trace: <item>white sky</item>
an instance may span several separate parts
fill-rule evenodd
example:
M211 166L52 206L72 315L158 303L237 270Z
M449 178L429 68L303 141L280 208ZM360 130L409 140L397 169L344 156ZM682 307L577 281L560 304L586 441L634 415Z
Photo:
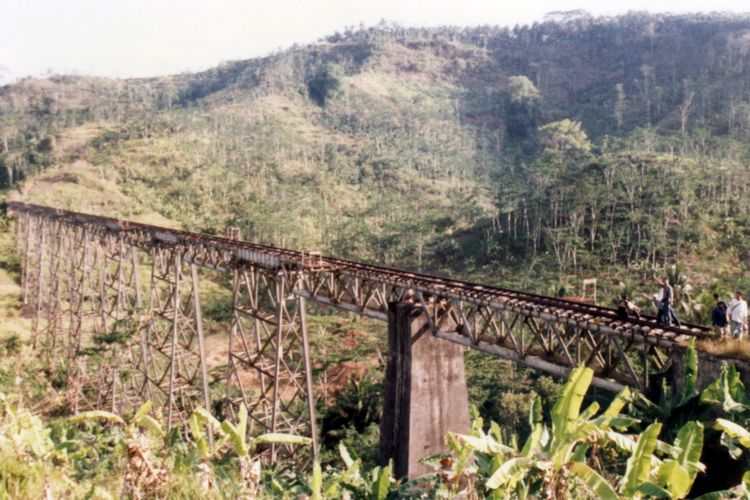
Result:
M372 25L383 19L410 26L463 25L493 24L504 25L524 24L539 20L549 11L584 9L596 15L609 15L635 10L654 12L682 12L719 11L750 12L750 2L746 0L618 0L607 2L600 0L244 0L0 0L0 84L28 75L39 76L48 72L85 74L117 77L152 76L204 69L228 60L244 59L266 54L276 49L310 42L348 26Z

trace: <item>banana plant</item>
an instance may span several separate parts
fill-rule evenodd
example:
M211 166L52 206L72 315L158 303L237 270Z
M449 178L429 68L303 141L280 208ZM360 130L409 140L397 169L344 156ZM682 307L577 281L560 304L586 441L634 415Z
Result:
M306 437L280 433L267 433L251 438L246 436L248 417L246 406L241 405L239 409L237 423L233 423L228 420L221 422L203 408L196 409L189 418L189 428L197 449L202 459L206 460L216 456L225 443L229 442L236 454L240 457L248 457L253 455L259 445L270 444L295 445L312 445L312 440ZM212 446L209 436L216 436ZM210 434L205 429L210 429Z
M724 362L720 375L717 379L704 389L700 396L700 401L705 404L719 408L728 414L742 418L750 414L750 399L738 372L733 364Z
M551 431L534 416L536 403L532 407L532 431L521 450L513 443L504 445L497 424L491 425L488 434L483 431L481 422L473 428L471 435L451 435L450 439L462 474L475 472L481 477L488 477L484 485L489 497L496 498L542 496L549 498L566 498L572 495L575 488L584 487L591 494L603 499L636 498L651 495L673 498L681 498L687 495L698 471L702 469L699 459L702 448L703 430L699 423L690 423L681 429L674 444L670 445L658 440L661 424L651 424L636 441L622 432L636 424L639 420L620 414L630 398L630 391L626 388L617 395L607 409L599 415L599 403L593 403L581 411L584 398L593 378L593 371L585 367L578 367L572 371L559 399L551 412L552 426ZM595 451L606 446L616 448L629 455L627 470L619 484L609 480L593 466ZM468 449L475 465L466 457Z
M400 483L393 478L393 469L391 463L384 467L376 467L368 471L363 470L361 459L354 459L344 445L340 443L338 448L340 456L345 466L344 470L336 471L324 475L320 463L316 461L313 466L313 470L308 482L311 500L336 499L342 498L347 499L384 500L395 495Z
M662 429L662 424L657 422L648 426L640 436L627 463L626 471L621 483L621 489L625 495L631 497L654 496L661 498L684 498L689 492L698 472L705 470L703 464L699 461L703 444L703 425L698 422L690 422L681 428L673 445L667 445L658 440L658 436ZM657 452L664 452L666 456L663 460L656 457Z
M728 448L730 453L734 458L738 457L741 452L740 447L750 450L750 431L741 425L726 419L717 418L713 425L714 429L721 432L721 442ZM702 496L699 500L711 500L730 497L739 498L750 500L750 471L746 471L743 476L742 483L731 491L722 491L716 492Z
M116 414L107 411L97 410L83 412L68 418L69 422L75 424L96 421L104 421L122 427L128 435L132 435L135 431L137 427L148 431L153 435L162 439L166 435L160 423L148 414L153 406L150 400L144 403L130 418L126 420Z
M306 437L276 433L270 433L262 434L256 437L247 438L247 428L248 416L246 407L241 405L238 412L238 416L236 424L226 420L220 422L203 408L196 409L189 418L189 429L203 465L220 453L226 443L230 444L238 458L239 469L238 473L241 486L240 496L250 498L256 498L260 492L261 471L260 460L254 455L258 446L264 444L310 445L312 440ZM209 475L209 480L213 478Z

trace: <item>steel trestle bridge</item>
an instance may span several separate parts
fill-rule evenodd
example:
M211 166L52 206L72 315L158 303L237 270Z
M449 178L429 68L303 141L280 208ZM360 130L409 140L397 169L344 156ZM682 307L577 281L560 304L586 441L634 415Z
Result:
M432 336L562 377L579 364L590 366L596 373L594 385L614 391L627 385L645 391L654 375L668 368L672 357L684 351L689 338L710 335L709 328L693 325L663 328L651 317L620 319L614 309L457 280L240 241L231 229L225 238L17 202L8 202L6 211L15 221L16 250L22 262L21 275L24 303L31 313L34 344L50 370L59 370L65 378L72 410L104 408L123 413L149 398L164 410L168 426L180 425L195 405L212 406L209 383L219 383L229 416L242 404L248 409L252 428L259 432L285 432L315 436L315 382L307 326L307 301L388 322L390 303L409 303L418 309L426 329ZM228 334L226 368L209 372L199 287L209 273L215 282L231 282L231 314L226 329ZM95 358L83 354L93 349L104 354Z

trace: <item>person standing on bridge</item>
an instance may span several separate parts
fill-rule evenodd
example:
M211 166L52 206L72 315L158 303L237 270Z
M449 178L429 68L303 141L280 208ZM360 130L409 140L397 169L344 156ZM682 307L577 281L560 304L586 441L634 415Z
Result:
M728 332L727 306L724 301L718 300L716 305L712 311L711 316L712 325L716 334L720 337L724 337Z
M735 298L729 303L728 314L730 321L730 331L731 335L741 341L743 336L745 321L747 316L748 310L747 302L743 298L741 291L735 291Z
M668 276L664 276L661 281L656 281L662 285L661 290L661 301L659 315L659 323L663 326L671 326L673 322L675 326L680 327L681 324L672 306L674 303L674 288L670 285Z

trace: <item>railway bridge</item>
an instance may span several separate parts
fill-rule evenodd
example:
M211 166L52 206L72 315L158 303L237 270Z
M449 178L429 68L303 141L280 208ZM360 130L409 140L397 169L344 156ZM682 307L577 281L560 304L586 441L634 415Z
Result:
M213 407L219 385L225 413L232 418L241 404L248 408L250 432L285 432L310 436L317 450L315 409L316 391L307 322L308 302L388 322L389 351L381 439L382 456L395 458L397 475L419 474L419 457L440 451L446 430L466 431L469 421L462 350L473 349L561 377L581 363L595 370L594 385L614 392L627 385L644 391L686 347L687 339L709 334L703 326L660 327L653 317L621 319L613 309L496 287L241 241L231 228L225 238L11 201L6 210L13 219L25 307L31 312L34 345L49 370L64 378L72 411L100 408L122 413L149 399L162 409L167 426L181 425L195 406ZM227 325L226 369L209 373L199 288L204 279L231 287L231 315ZM268 451L271 460L288 449L274 447Z

